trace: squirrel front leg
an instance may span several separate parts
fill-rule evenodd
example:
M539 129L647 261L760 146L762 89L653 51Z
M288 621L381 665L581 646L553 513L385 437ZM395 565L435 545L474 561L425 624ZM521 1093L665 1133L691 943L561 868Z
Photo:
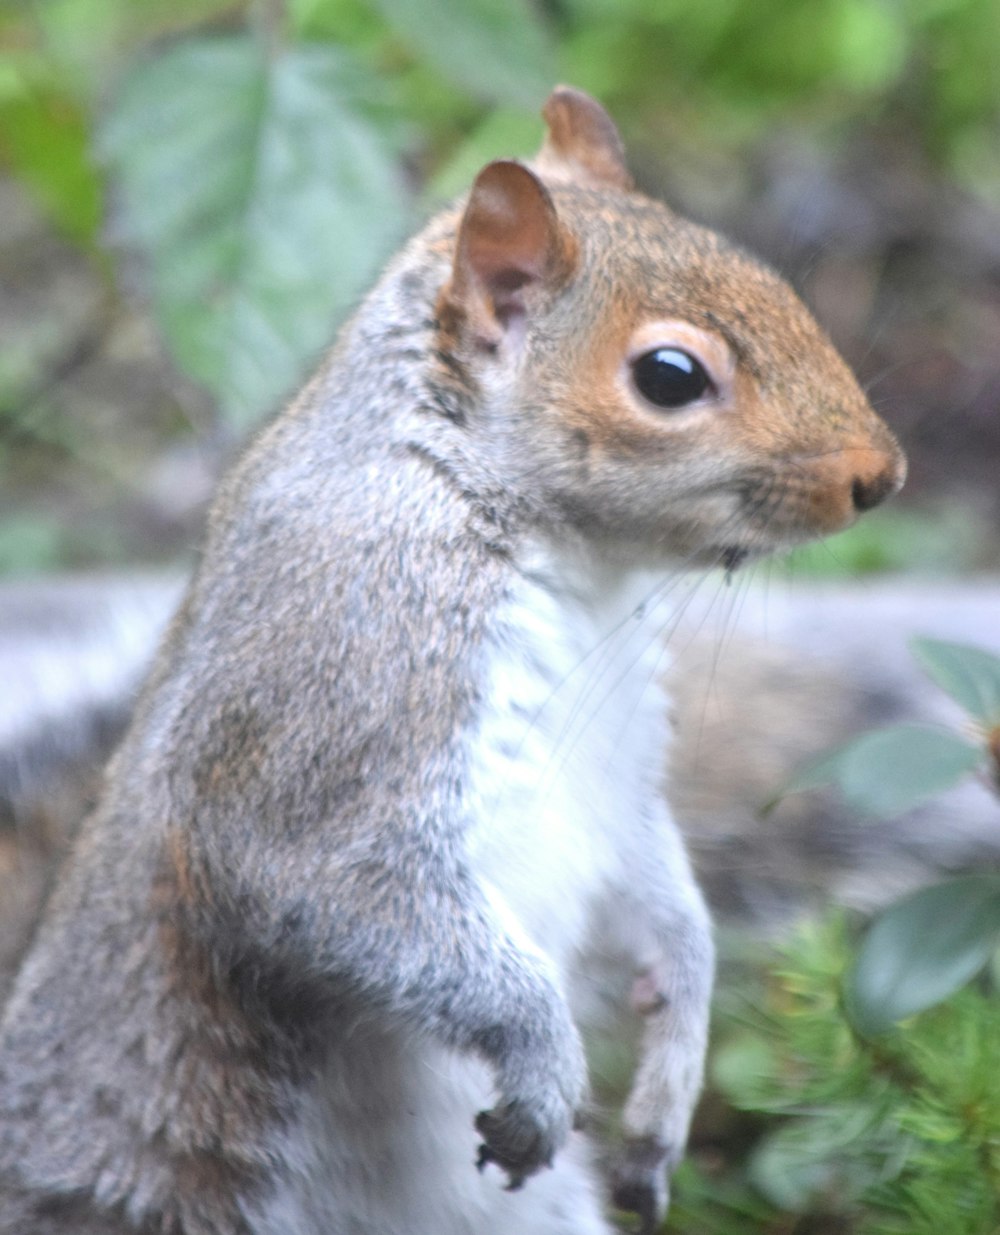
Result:
M708 1032L709 1007L714 974L714 948L708 912L694 879L676 827L665 813L650 832L650 845L630 875L629 887L616 898L615 917L632 928L623 943L636 968L630 994L631 1009L643 1019L637 1069L622 1115L623 1146L612 1176L613 1199L620 1208L641 1215L640 1235L652 1235L667 1209L670 1173L682 1156L692 1114L701 1089Z
M511 1189L550 1163L568 1137L584 1097L586 1065L578 1031L545 957L516 936L517 927L495 895L483 889L464 863L437 855L429 862L426 849L408 861L405 853L355 855L348 875L340 859L319 860L301 844L270 855L272 859L236 873L240 916L236 934L222 922L219 938L256 939L256 952L271 956L271 964L305 974L332 993L347 992L355 1009L391 1010L392 1019L461 1052L479 1055L494 1071L498 1101L491 1110L468 1114L482 1138L477 1163L481 1171L490 1161L506 1171ZM204 874L219 888L231 880L221 848L219 865ZM219 895L212 896L213 913L218 913Z
M489 947L479 951L464 979L471 995L467 1011L456 1018L449 996L450 978L446 973L443 984L450 1022L441 1035L459 1049L475 1051L494 1067L499 1100L492 1109L479 1112L474 1124L482 1139L476 1163L481 1172L491 1162L507 1173L509 1190L519 1189L527 1177L553 1162L554 1154L562 1147L578 1117L586 1090L586 1064L582 1043L567 1004L542 957L512 939L498 924L486 917Z

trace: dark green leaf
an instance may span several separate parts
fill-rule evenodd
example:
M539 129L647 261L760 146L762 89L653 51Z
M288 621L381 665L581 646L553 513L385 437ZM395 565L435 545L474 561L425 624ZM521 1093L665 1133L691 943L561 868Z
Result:
M846 800L857 809L878 816L888 817L900 814L956 784L982 760L983 752L951 732L914 725L902 724L874 731L861 737L844 750L837 774L837 782Z
M918 638L911 642L913 653L932 679L974 717L989 727L1000 725L1000 657L981 648L927 638Z
M553 46L538 17L538 9L528 0L377 0L380 11L409 46L449 79L480 99L536 109L556 80Z
M972 875L938 884L908 896L887 910L869 930L847 982L846 1003L853 1023L864 1034L882 1033L898 1021L936 1004L963 986L984 967L1000 943L1000 875Z
M850 749L848 745L823 754L805 762L761 809L763 815L769 814L785 797L798 793L805 792L833 784L837 781L843 759Z
M270 58L250 38L205 38L177 45L131 74L104 132L104 147L122 186L127 232L148 256L157 313L172 351L183 368L217 394L223 413L238 425L247 425L289 392L332 336L336 320L355 302L401 229L404 198L389 140L364 113L363 100L378 89L338 48L308 44Z
M789 794L835 784L852 807L867 814L884 817L901 814L954 785L983 759L983 751L948 731L910 724L901 724L869 732L843 746L804 765L765 809Z

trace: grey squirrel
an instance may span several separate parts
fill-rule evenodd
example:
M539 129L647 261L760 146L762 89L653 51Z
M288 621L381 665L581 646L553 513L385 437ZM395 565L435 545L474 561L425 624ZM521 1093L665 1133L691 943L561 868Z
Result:
M651 1232L667 1204L667 1173L681 1155L701 1080L714 956L708 915L659 789L667 732L654 627L678 569L744 558L842 527L898 489L906 469L900 449L814 321L784 283L744 254L633 190L614 124L587 95L559 87L546 103L547 139L532 165L499 160L480 172L467 199L435 218L393 261L302 394L259 436L219 489L200 566L166 638L92 816L83 825L7 1004L0 1034L0 1231L25 1235L155 1232L165 1235L453 1235L463 1232L609 1232L604 1200L581 1121L588 1085L577 1020L588 1010L588 957L615 962L642 1033L636 1077L624 1110L613 1197Z

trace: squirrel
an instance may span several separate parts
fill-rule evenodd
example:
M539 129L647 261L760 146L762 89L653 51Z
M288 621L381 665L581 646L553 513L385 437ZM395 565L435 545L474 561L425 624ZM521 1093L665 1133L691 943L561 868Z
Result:
M613 1229L585 1125L588 1082L580 1025L594 1005L587 975L610 969L642 1031L611 1196L651 1233L662 1215L701 1083L714 963L710 918L660 788L668 726L657 637L678 571L743 560L845 526L901 487L905 457L829 341L787 284L741 251L635 190L616 127L596 100L563 86L544 105L547 135L533 162L494 161L392 261L303 392L257 436L219 488L198 567L13 987L0 1029L0 1233L15 1235L404 1235L597 1235Z

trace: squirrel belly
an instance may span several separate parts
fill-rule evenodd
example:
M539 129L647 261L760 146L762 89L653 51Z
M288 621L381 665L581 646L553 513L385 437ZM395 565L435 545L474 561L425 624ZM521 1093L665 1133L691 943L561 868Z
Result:
M475 1171L475 1135L467 1115L492 1101L492 1084L488 1067L429 1042L368 1024L340 1037L330 1053L320 1086L300 1100L295 1124L276 1133L271 1147L282 1167L280 1180L248 1209L248 1229L256 1235L328 1235L341 1232L374 1231L414 1235L470 1235L481 1230L504 1235L574 1235L610 1235L590 1150L581 1134L574 1134L551 1168L529 1181L530 1195L505 1190L493 1173Z

